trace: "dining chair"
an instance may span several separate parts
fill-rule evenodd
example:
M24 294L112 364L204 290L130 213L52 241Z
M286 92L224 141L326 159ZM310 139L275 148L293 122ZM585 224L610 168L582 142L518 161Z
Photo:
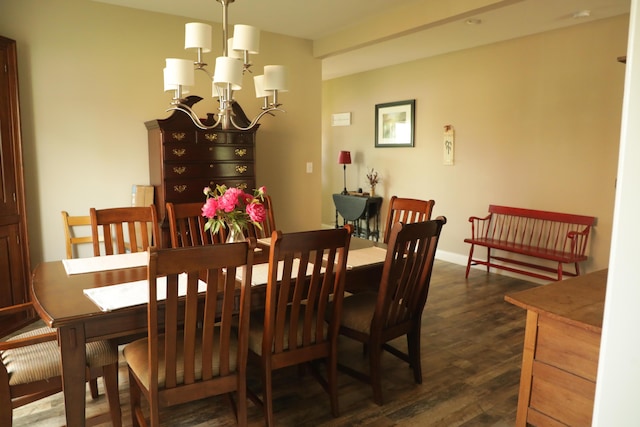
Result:
M94 256L101 256L100 246L104 246L104 255L122 254L132 252L146 251L148 247L158 243L160 235L155 204L147 207L122 207L102 209L91 208L90 213ZM101 242L101 235L104 242Z
M149 301L147 310L148 324L147 336L124 346L123 354L128 365L132 422L133 426L147 425L159 426L159 407L167 407L216 395L237 393L237 401L232 405L239 425L247 425L247 403L246 374L250 293L253 256L255 239L244 242L173 249L149 248L148 282ZM242 267L238 308L236 306L236 272ZM147 424L141 402L143 395L149 406L149 423ZM159 292L166 294L166 299L160 300ZM184 289L184 296L179 295L180 289Z
M62 391L61 359L56 330L45 326L36 328L26 327L26 332L18 333L0 343L0 414L0 426L12 426L12 410ZM113 426L121 426L121 414L118 390L118 349L108 341L97 341L86 344L87 373L85 377L94 379L102 375L109 406L109 412L92 418L91 422L102 423L110 420ZM34 310L31 302L7 307L0 308L0 316L10 315L23 311Z
M78 246L84 244L91 244L93 240L91 234L85 235L78 235L78 230L85 229L89 234L90 232L91 219L89 215L81 216L70 216L67 211L61 211L63 222L65 238L66 259L76 258Z
M332 414L337 417L339 413L337 386L337 336L344 290L344 283L347 255L352 227L291 233L284 234L280 231L273 231L271 239L264 311L252 312L249 337L249 363L260 367L262 377L262 400L250 390L248 395L257 404L263 406L265 421L268 426L275 425L273 413L272 381L273 371L290 366L305 364L329 395ZM325 361L326 365L326 379L321 375L316 366L309 362ZM331 300L334 307L333 314L325 322L325 312Z
M259 228L253 224L249 222L248 229L248 236L258 239L266 238L271 237L273 231L276 231L276 224L274 211L271 197L265 194L263 204L265 208L265 212L266 216L264 221L260 223L261 228Z
M167 217L169 224L171 244L173 248L184 247L207 245L221 243L225 242L226 236L224 228L220 228L219 232L214 234L209 231L205 231L204 227L208 219L202 216L202 211L203 203L199 202L187 203L180 203L176 204L169 202L166 203Z
M389 202L389 207L387 216L383 242L388 243L393 225L399 221L405 224L430 220L433 208L435 204L435 200L424 200L408 198L400 198L396 196L392 196Z
M397 223L392 226L378 292L370 291L358 292L344 298L339 333L364 344L369 360L369 373L367 374L345 365L342 361L339 365L340 370L370 384L373 390L373 401L379 405L383 405L381 381L381 356L384 350L408 363L413 372L415 383L422 384L422 376L420 348L421 318L427 299L435 254L440 234L447 218L439 217L437 219L409 224ZM390 341L406 334L408 351L404 352L388 343Z

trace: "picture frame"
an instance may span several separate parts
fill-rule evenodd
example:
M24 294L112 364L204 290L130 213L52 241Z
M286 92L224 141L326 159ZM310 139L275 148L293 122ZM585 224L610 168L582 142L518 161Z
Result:
M380 104L376 104L375 109L375 147L414 147L414 141L415 103L415 99Z

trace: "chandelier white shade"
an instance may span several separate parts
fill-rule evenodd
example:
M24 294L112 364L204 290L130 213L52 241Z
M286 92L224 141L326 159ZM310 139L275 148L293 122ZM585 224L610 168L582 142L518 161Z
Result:
M185 24L185 49L196 49L197 61L167 57L164 72L164 90L175 92L171 104L167 111L180 111L190 116L195 125L202 129L210 129L220 126L224 129L248 130L254 127L265 114L280 111L278 100L278 92L288 92L287 71L283 65L264 65L264 74L253 77L255 87L256 97L264 99L262 110L250 123L239 124L234 118L233 105L236 101L233 96L235 91L241 90L243 86L243 76L251 71L250 55L259 53L260 37L260 30L251 26L238 24L234 26L234 33L232 37L227 33L228 25L227 6L235 0L217 0L223 7L222 56L217 57L213 74L206 70L207 64L203 61L202 54L211 52L212 34L212 27L207 24L193 22ZM187 93L186 88L195 84L194 73L199 70L204 71L212 82L212 96L218 98L219 106L215 124L204 125L190 106L186 104L183 95Z

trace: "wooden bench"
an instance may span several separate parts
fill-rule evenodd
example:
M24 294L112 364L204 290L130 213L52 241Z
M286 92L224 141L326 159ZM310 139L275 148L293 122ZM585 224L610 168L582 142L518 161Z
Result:
M586 252L588 239L591 229L595 222L594 217L502 206L490 205L488 215L483 218L473 216L469 218L472 228L472 237L463 240L471 245L465 277L468 277L471 265L485 265L488 271L492 267L546 280L562 280L563 275L572 276L580 276L579 262L587 260ZM516 259L512 257L492 255L492 249L514 253L557 263L557 268L527 260ZM475 245L487 248L486 260L473 257ZM563 270L563 264L574 264L575 273ZM528 270L521 267L557 274L554 276Z

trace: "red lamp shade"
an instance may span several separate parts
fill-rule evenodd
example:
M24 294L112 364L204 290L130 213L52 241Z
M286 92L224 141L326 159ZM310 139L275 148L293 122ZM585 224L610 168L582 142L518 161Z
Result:
M339 154L338 160L338 164L343 164L343 165L347 164L351 164L351 160L350 151L340 151Z

